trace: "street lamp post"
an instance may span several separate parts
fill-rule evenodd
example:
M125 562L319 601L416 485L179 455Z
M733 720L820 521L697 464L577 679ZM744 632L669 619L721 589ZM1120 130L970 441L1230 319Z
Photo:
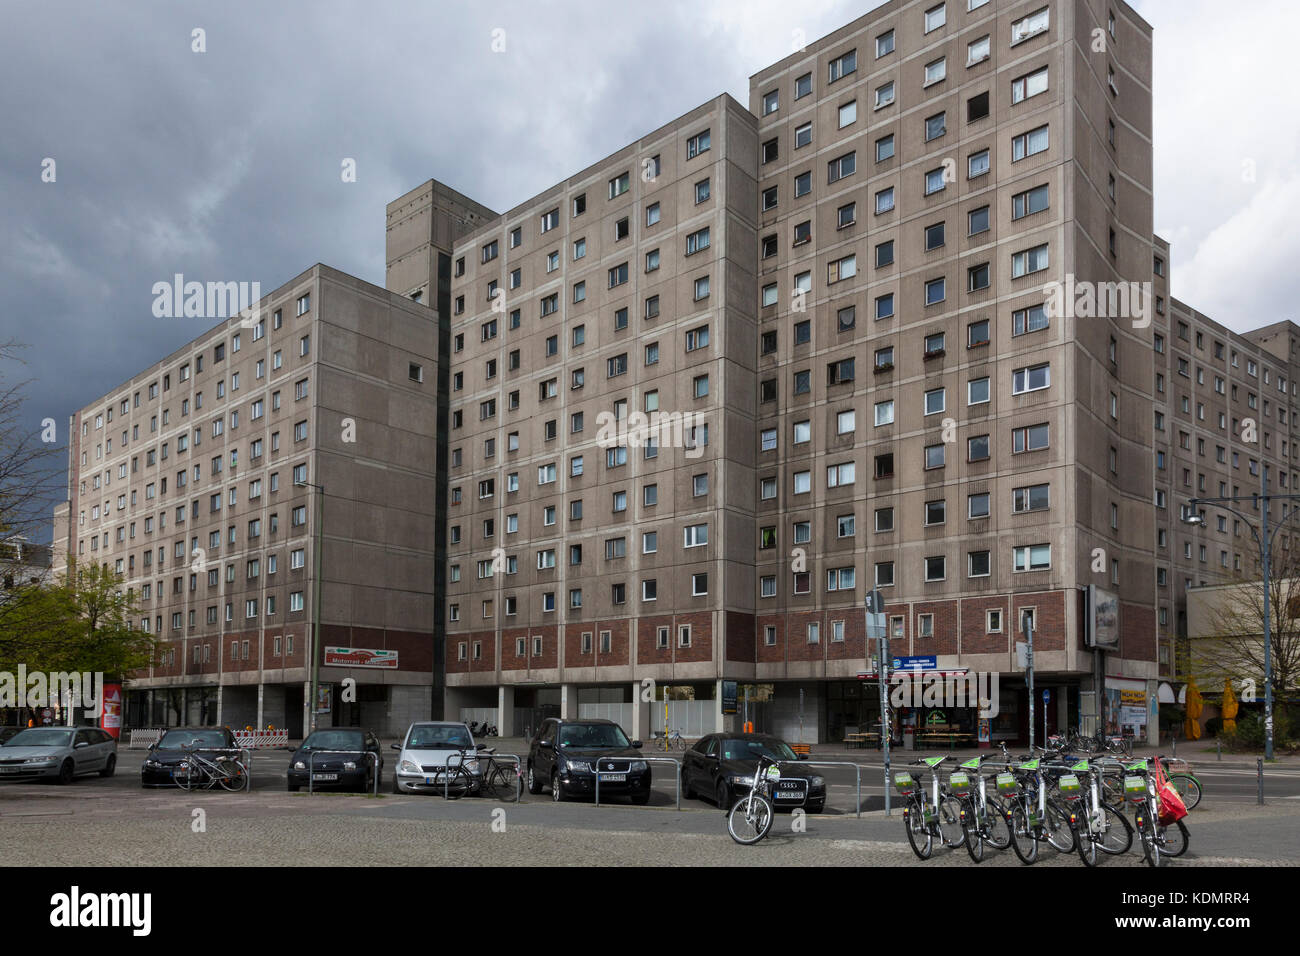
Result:
M294 482L297 487L308 487L316 490L315 540L313 595L313 634L311 650L311 675L309 713L309 734L317 729L317 709L319 690L319 681L321 628L322 560L324 486L303 480Z
M1260 462L1260 491L1259 495L1189 499L1182 518L1183 523L1194 526L1204 525L1204 520L1195 509L1200 505L1214 505L1235 515L1245 522L1258 544L1263 582L1264 695L1265 699L1265 759L1272 761L1274 755L1270 595L1271 579L1271 562L1273 537L1285 526L1286 518L1282 519L1270 534L1268 520L1269 509L1272 499L1296 501L1300 499L1300 494L1271 495L1267 494L1266 467ZM1260 527L1256 530L1249 517L1231 506L1236 502L1253 502L1260 510ZM1298 513L1294 508L1287 517Z

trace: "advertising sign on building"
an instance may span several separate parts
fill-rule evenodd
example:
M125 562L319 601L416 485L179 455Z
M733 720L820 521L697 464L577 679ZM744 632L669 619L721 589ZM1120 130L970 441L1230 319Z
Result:
M399 653L395 650L325 646L324 665L331 666L363 667L393 669L398 669Z
M119 683L105 683L103 687L103 699L101 721L101 727L115 739L120 737L122 722L122 689Z

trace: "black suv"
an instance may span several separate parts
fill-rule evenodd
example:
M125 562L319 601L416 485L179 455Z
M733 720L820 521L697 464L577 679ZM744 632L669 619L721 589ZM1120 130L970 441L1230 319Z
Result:
M602 795L630 797L632 803L644 805L650 800L651 774L648 762L640 758L641 741L630 741L620 726L612 721L600 719L561 720L552 718L544 721L531 744L526 767L527 783L530 794L541 794L544 785L550 784L554 801L559 802L570 796L594 794L596 761L600 758L600 788Z

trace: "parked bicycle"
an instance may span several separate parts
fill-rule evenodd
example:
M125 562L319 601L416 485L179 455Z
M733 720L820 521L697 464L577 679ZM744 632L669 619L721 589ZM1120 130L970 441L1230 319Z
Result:
M480 792L484 779L477 773L478 767L479 752L462 749L449 754L444 766L434 777L435 783L442 783L445 797L449 800ZM472 768L465 765L468 757L473 764Z
M999 850L1010 847L1011 839L1005 806L997 796L988 797L986 781L982 768L983 762L996 758L991 753L970 759L960 765L949 777L949 791L961 801L960 816L965 833L965 845L972 860L977 863L983 861L985 844Z
M1060 852L1069 853L1076 847L1076 836L1070 824L1070 814L1060 803L1057 797L1049 795L1051 770L1042 758L1024 757L1016 764L1003 742L1001 747L1007 768L995 778L998 789L1007 805L1007 817L1013 850L1022 863L1033 864L1038 860L1040 843L1047 842Z
M480 750L478 755L482 794L498 800L513 802L518 800L522 791L522 772L517 760L497 760L495 748Z
M780 780L780 770L776 760L765 754L760 754L753 778L748 793L738 799L728 815L728 830L733 839L743 845L752 845L763 839L770 831L774 817L774 808L769 791Z
M223 789L233 792L248 789L250 780L246 764L236 755L243 751L205 751L216 756L208 757L188 747L184 749L184 756L173 772L173 780L179 788L186 791L210 790L219 784ZM192 746L198 745L196 740Z
M1145 861L1152 867L1160 867L1163 859L1181 856L1186 852L1190 839L1189 831L1181 819L1174 819L1168 812L1163 823L1160 788L1164 778L1158 761L1163 757L1156 757L1153 762L1144 759L1128 766L1124 784L1127 800L1134 808L1135 829L1142 842Z
M1175 773L1166 773L1166 780L1182 800L1186 809L1190 811L1199 804L1202 794L1202 785L1198 778L1193 775L1187 770ZM1161 764L1162 770L1167 769L1166 765L1173 761L1186 766L1186 762L1180 758L1156 758Z
M1093 768L1086 758L1072 765L1070 773L1057 779L1057 789L1071 813L1076 833L1076 847L1083 862L1090 867L1097 865L1099 852L1110 855L1119 855L1128 851L1133 842L1133 831L1120 809L1102 800L1101 770Z
M675 748L683 752L686 748L686 741L679 730L667 730L663 732L655 731L653 735L656 747L659 751L667 751Z
M961 817L962 801L940 782L938 768L949 756L923 758L910 763L928 768L932 772L930 797L927 801L923 771L916 772L900 771L895 774L893 783L906 801L903 811L903 820L909 843L917 857L925 861L931 857L936 836L944 846L955 849L965 843L966 831Z

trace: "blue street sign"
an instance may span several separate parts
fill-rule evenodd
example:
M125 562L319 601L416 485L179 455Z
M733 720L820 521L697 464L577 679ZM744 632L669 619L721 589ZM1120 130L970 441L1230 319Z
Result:
M1042 692L1042 699L1045 704L1050 702L1050 689L1044 688Z
M934 654L929 656L896 657L892 658L892 666L894 670L915 671L933 670L937 668L937 658Z

